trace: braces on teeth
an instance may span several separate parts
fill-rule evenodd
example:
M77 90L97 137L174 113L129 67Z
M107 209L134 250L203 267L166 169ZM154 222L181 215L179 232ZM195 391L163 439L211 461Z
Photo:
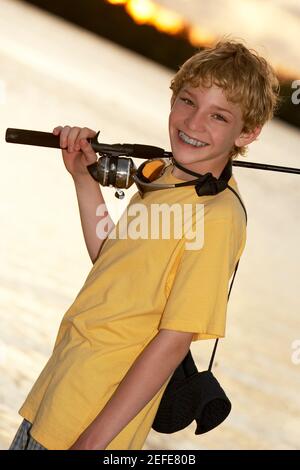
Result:
M186 143L190 144L196 147L203 147L207 145L206 143L202 142L196 140L191 138L188 136L182 131L179 132L179 137Z

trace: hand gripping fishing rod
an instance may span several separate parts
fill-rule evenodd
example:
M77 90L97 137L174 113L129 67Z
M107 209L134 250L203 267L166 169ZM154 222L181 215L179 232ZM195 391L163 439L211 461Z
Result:
M164 150L158 147L148 145L132 144L125 143L123 144L111 144L99 143L98 140L99 131L93 138L87 139L96 153L108 155L112 157L125 156L135 158L149 159L152 158L169 158L171 153ZM50 133L30 130L7 128L5 138L6 142L13 143L37 146L57 148L62 149L60 146L60 137Z
M87 166L89 172L94 179L104 186L113 186L117 188L128 188L134 183L134 176L137 170L136 166L130 157L134 158L149 159L172 159L172 153L155 146L125 143L123 144L109 144L97 142L100 131L94 137L88 140L95 152L100 154L101 158L96 162ZM7 128L5 138L6 142L13 143L62 149L60 148L60 137L51 133L29 130L11 128ZM246 162L234 160L232 162L233 166L289 173L300 174L300 168L295 168L250 162ZM116 196L121 198L124 197L124 192L117 190Z

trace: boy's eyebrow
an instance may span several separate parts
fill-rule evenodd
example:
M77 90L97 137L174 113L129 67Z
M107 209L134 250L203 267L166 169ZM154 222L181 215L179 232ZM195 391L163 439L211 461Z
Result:
M233 114L233 113L227 109L223 108L220 107L216 105L212 105L212 107L214 107L219 110L224 111L231 114L232 116Z
M227 112L228 113L232 115L233 116L234 116L233 113L229 110L225 108L219 107L218 105L214 105L214 104L210 107L213 107L221 111ZM184 88L183 87L182 91L187 93L188 94L192 96L194 96L194 94L186 89Z

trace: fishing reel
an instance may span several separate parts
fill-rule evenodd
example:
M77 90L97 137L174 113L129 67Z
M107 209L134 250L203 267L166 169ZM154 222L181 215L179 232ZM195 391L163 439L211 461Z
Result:
M135 144L115 144L109 145L100 143L97 141L100 130L93 138L89 140L94 150L98 152L101 156L96 162L87 166L88 171L93 178L103 186L111 186L116 188L115 196L121 200L126 196L122 189L127 189L135 183L141 195L145 192L145 186L150 186L154 190L162 187L155 188L151 183L162 174L167 164L170 164L172 153L154 146ZM137 168L132 158L140 158L148 160Z
M142 198L145 192L176 187L179 184L158 184L155 182L164 172L167 166L171 164L171 158L156 158L148 159L137 168L131 157L119 157L106 155L99 158L97 162L87 166L88 171L93 178L103 186L111 186L116 188L115 196L120 199L123 199L125 195L123 189L128 189L134 182ZM192 184L189 182L183 185Z
M124 199L125 193L121 190L130 188L134 182L134 176L137 172L137 168L131 157L121 157L104 155L99 158L97 162L87 166L88 171L93 178L103 186L112 186L116 188L115 196L120 199Z

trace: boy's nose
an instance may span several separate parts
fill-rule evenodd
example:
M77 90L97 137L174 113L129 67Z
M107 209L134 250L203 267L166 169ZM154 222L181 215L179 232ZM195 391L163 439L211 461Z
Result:
M195 111L192 113L186 118L185 123L188 128L193 131L201 131L201 132L205 131L206 127L204 115L199 112L201 111Z

